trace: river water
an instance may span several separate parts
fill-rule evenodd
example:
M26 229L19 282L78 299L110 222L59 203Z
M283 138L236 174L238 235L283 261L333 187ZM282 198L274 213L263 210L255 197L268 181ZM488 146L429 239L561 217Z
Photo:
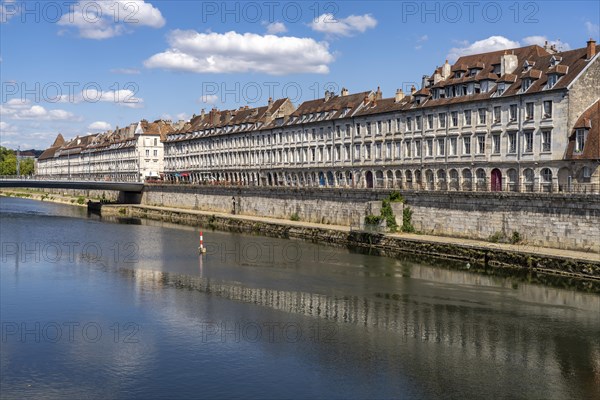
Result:
M411 260L397 260L299 241L203 230L207 254L197 256L199 229L148 221L108 219L88 215L85 209L24 199L0 198L1 267L0 272L0 317L2 324L0 363L0 398L327 398L471 398L600 399L600 296L528 284L507 278L492 277Z

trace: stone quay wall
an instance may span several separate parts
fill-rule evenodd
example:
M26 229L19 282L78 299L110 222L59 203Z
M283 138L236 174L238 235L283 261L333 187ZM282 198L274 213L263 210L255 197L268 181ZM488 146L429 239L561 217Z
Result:
M493 237L501 240L512 237L515 231L524 242L532 245L600 253L600 196L579 194L458 192L400 191L406 202L400 207L394 207L397 224L402 225L402 208L408 206L412 211L412 224L418 232L435 235L487 240ZM366 214L379 214L381 200L390 194L391 190L351 189L244 187L168 185L149 185L144 190L141 203L145 205L171 207L284 219L289 220L293 216L302 221L362 228Z

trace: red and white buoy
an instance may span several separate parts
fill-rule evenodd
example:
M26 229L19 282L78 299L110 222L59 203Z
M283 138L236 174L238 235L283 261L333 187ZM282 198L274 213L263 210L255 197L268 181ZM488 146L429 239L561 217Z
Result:
M203 244L203 233L204 232L200 231L199 243L200 245L198 249L199 253L205 253L206 251Z

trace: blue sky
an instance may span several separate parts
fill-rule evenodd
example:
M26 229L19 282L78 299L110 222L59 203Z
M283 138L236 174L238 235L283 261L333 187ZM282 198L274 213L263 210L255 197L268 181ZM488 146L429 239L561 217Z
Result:
M146 118L188 119L202 109L265 105L270 95L275 98L290 97L296 104L322 96L326 88L338 92L345 86L352 93L381 87L384 97L392 97L396 89L419 85L423 74L431 74L434 68L461 55L543 43L547 40L565 50L583 47L590 37L599 39L600 3L596 1L499 2L317 1L286 2L274 1L239 2L126 0L80 1L28 1L2 0L0 4L0 75L1 81L0 144L13 148L46 148L60 131L66 138L112 129Z

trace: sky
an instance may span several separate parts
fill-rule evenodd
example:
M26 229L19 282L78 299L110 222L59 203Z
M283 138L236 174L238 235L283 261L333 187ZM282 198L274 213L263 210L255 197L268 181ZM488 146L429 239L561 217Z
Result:
M146 119L186 120L206 109L233 109L247 105L254 107L266 105L268 99L288 97L297 105L304 101L323 97L326 89L338 93L344 87L353 93L381 88L384 97L392 97L397 89L410 90L411 84L420 87L422 75L429 75L447 59L452 62L462 55L550 42L562 50L585 47L589 37L599 41L600 1L460 1L454 2L390 1L192 1L162 0L30 1L0 0L0 145L15 149L46 149L60 132L66 138L102 132Z

